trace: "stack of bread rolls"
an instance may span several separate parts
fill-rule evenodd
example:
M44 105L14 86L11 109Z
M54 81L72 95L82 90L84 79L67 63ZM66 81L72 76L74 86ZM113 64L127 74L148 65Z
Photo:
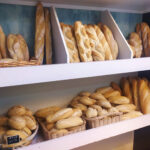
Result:
M65 24L64 23L60 23L62 31L66 44L69 55L69 57L70 63L81 62L101 61L108 60L113 60L117 59L118 53L118 45L115 39L114 38L112 31L109 28L109 27L101 23L100 23L97 25L83 25L81 21L76 21L74 24L74 26Z
M149 25L145 22L140 22L142 23L138 23L136 26L136 32L132 32L129 37L128 42L130 46L132 51L133 51L133 57L138 58L142 56L149 57L150 55L150 29Z
M20 140L24 140L30 136L37 127L37 123L34 117L32 112L27 108L21 105L16 105L18 106L14 106L9 109L6 115L1 115L0 118L0 140L2 144L7 143L7 136L14 136L19 135L20 139ZM20 146L17 142L16 145ZM15 147L15 144L12 145Z
M44 129L46 128L47 129L43 132L49 132L49 136L45 138L50 139L55 138L69 134L73 131L75 130L75 131L83 125L84 123L83 119L81 118L82 114L82 111L80 109L66 108L62 108L55 106L51 106L49 107L43 108L39 110L35 113L35 116L38 118L39 122Z

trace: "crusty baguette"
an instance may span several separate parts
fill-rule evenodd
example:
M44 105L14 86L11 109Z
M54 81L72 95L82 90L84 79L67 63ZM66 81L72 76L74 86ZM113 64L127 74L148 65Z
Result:
M34 48L35 53L35 57L39 62L41 64L43 63L44 53L44 45L45 29L45 23L44 14L44 10L42 5L40 2L37 4L36 13L36 22L35 26L36 24L35 31L35 50Z
M74 30L76 39L79 52L80 58L82 62L86 62L93 61L91 48L90 45L89 39L85 29L85 26L81 23L83 22L77 21L74 23Z
M110 84L113 89L116 90L120 92L120 95L122 95L122 92L120 87L117 83L113 82L110 83L112 84Z
M52 64L52 45L51 30L50 17L50 13L48 8L45 8L45 43L46 57L46 64Z
M6 46L6 37L4 32L3 31L2 27L0 25L0 50L2 57L3 58L7 58L8 56Z
M75 39L73 26L62 23L60 23L61 27L64 37L66 44L69 54L69 59L70 63L80 62L78 49L77 48L77 44Z
M85 25L86 32L88 36L89 39L92 52L92 56L94 61L101 61L105 60L105 52L102 45L99 41L99 39L93 25Z

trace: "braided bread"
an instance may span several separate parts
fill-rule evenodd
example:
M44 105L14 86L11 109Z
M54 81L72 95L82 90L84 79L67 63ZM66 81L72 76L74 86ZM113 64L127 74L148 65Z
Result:
M84 26L80 21L76 21L74 25L75 35L77 43L77 45L79 50L79 54L82 62L89 62L93 60L92 55L92 53L90 45L89 39Z
M101 25L101 29L103 32L107 41L110 48L111 53L114 60L117 59L118 53L118 46L116 41L113 36L112 31L108 28L109 27L105 25Z
M69 54L70 63L79 62L80 62L78 51L75 38L74 36L73 27L71 25L63 24L65 23L60 23L61 27L64 37L68 50Z
M95 25L97 33L97 34L101 43L102 43L105 53L105 59L108 60L113 60L113 57L112 56L110 47L107 41L105 36L102 31L102 24L100 23L99 22L98 26L100 30L99 31Z
M0 27L0 51L3 58L7 58L8 56L7 57L6 43L6 37L1 26Z
M45 31L45 27L44 12L43 7L41 3L40 2L37 4L36 15L36 24L35 39L35 56L38 61L39 59L39 63L41 64L43 63L44 51L44 41Z
M51 31L50 16L50 14L48 8L45 8L45 41L46 55L46 64L52 64L52 46Z
M99 41L97 34L93 26L91 25L85 25L86 32L89 38L91 48L92 52L92 56L94 61L100 61L105 60L105 56L104 51L102 45Z

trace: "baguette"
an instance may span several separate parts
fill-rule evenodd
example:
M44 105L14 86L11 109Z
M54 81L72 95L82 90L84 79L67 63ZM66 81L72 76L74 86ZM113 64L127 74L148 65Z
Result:
M116 96L108 98L109 102L113 104L128 104L130 102L129 98L128 98L124 96Z
M96 92L103 94L104 94L109 91L113 91L113 88L111 87L104 87L96 89Z
M83 124L83 120L79 117L69 117L71 118L64 119L57 121L56 126L57 129L61 129L70 128L82 125Z
M78 104L71 105L75 108L77 108L84 112L87 110L87 106L84 105L80 103L76 103Z
M130 112L136 109L136 106L132 104L125 104L123 105L119 105L115 107L118 111L125 113Z
M91 105L95 104L96 100L93 99L86 96L84 96L79 99L79 100L82 104L87 105Z
M104 96L107 100L109 97L117 96L121 96L119 91L115 90L113 91L109 91L104 94Z

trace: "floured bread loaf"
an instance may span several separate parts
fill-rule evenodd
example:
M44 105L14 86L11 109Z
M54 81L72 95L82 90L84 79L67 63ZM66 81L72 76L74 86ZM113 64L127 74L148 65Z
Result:
M75 38L74 36L73 27L71 25L63 24L65 23L60 23L61 27L64 37L68 50L69 54L69 59L70 63L79 62L80 62L78 51Z

